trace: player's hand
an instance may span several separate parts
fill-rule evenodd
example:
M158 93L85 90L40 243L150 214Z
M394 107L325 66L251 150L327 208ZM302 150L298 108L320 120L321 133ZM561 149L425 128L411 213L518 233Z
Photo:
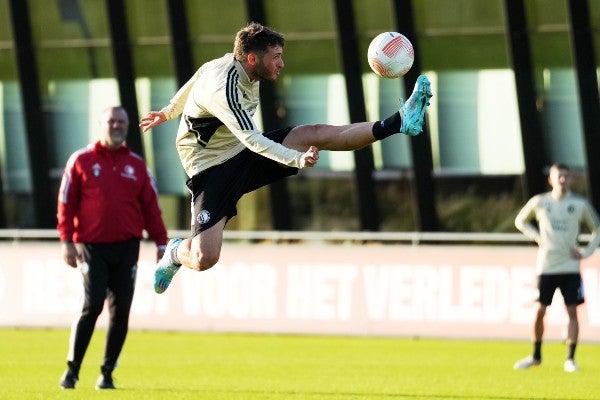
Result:
M309 150L302 155L301 157L300 164L300 168L306 168L313 167L316 165L319 158L319 150L314 146L310 146Z
M143 130L143 132L147 132L150 129L166 121L166 116L161 112L154 111L150 111L146 116L141 119L139 125Z
M583 258L581 253L578 249L574 248L575 249L571 249L571 256L573 259L580 260Z
M74 243L70 242L63 242L62 245L63 258L66 264L73 268L77 268L77 262L80 258L75 247Z

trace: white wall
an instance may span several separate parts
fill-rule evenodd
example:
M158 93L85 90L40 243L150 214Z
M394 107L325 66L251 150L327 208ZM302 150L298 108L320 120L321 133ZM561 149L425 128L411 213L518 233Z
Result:
M303 333L328 334L422 336L529 339L535 298L534 247L418 246L374 245L355 246L289 245L224 245L221 261L213 269L200 273L182 268L165 294L158 295L153 292L154 246L145 243L142 248L136 293L131 318L131 328L233 332ZM60 245L56 242L1 242L0 250L0 326L70 326L72 317L80 305L80 273L64 265L60 258ZM582 340L597 340L600 335L600 272L597 267L600 258L597 254L582 263L587 303L579 308ZM547 339L562 339L566 320L562 298L557 294L547 316ZM107 324L104 313L98 324Z

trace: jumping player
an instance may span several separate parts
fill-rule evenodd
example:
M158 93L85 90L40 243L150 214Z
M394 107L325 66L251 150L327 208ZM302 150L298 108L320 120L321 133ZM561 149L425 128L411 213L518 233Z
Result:
M184 239L177 238L170 241L155 273L155 292L160 293L165 291L181 265L200 271L211 268L219 260L226 222L236 214L236 204L242 195L285 177L297 174L298 169L313 167L318 162L320 150L353 151L394 134L419 135L422 131L426 108L432 95L428 79L424 75L418 78L411 96L394 114L382 121L356 123L339 126L321 124L296 126L264 133L259 130L252 118L259 103L259 86L261 81L276 81L284 67L283 55L284 39L282 35L258 23L251 23L238 32L235 39L233 53L205 63L185 85L179 89L168 105L159 111L152 111L140 121L140 126L146 131L166 121L182 115L176 140L177 149L183 166L189 178L187 185L192 194L193 211L192 238Z

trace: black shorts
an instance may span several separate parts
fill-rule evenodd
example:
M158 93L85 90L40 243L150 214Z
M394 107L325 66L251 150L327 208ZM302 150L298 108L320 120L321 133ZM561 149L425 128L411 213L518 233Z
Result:
M192 195L192 219L191 223L192 235L194 236L218 223L224 216L228 220L237 214L236 204L243 195L282 178L298 174L298 168L288 167L245 148L242 152L221 164L212 167L190 178L186 183ZM265 133L266 137L281 144L293 127L289 127Z
M551 305L554 294L557 288L559 288L564 299L565 305L579 305L584 303L584 292L582 279L580 273L570 273L568 274L543 274L538 276L538 286L539 296L538 301L543 305L547 306Z

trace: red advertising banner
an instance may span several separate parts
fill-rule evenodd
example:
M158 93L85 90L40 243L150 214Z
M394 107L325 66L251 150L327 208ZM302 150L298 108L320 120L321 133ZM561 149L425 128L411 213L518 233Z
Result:
M198 272L182 268L167 291L160 295L153 293L154 245L143 243L130 326L135 329L186 330L229 332L289 333L515 339L530 339L536 295L535 258L536 248L532 246L431 246L387 245L247 245L225 244L219 263L209 271ZM55 242L0 243L0 326L68 327L80 306L81 280L79 271L68 267L61 260L60 245ZM586 302L579 310L581 340L594 341L600 339L600 256L596 254L582 262ZM558 292L546 316L546 339L562 339L565 333L566 315L562 299ZM106 325L105 312L98 323Z

